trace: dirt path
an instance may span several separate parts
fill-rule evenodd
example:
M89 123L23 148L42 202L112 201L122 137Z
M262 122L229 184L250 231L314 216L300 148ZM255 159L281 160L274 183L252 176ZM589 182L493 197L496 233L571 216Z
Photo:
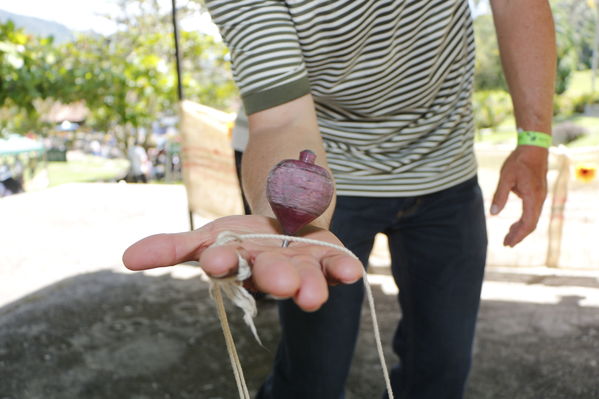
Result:
M197 270L186 265L145 274L125 272L119 260L123 249L136 239L157 232L186 230L185 196L181 186L70 185L0 201L0 217L10 229L2 229L0 263L0 399L84 399L233 398L237 395L222 336L206 286ZM599 272L556 271L544 269L489 268L485 282L468 399L599 399ZM279 334L273 302L262 302L256 324L267 351L256 344L234 308L230 310L234 334L251 391L255 391L268 372ZM369 314L365 307L362 330L348 388L348 399L378 398L384 386L373 344ZM389 347L398 312L393 285L388 276L374 275L374 290L388 363L396 361Z

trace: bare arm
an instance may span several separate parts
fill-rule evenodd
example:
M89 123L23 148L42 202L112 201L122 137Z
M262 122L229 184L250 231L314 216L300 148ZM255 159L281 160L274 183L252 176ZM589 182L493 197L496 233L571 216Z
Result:
M552 15L548 0L492 0L491 2L503 68L513 101L515 115L518 126L525 130L530 130L551 133L552 109L556 63L556 50L555 35Z
M266 177L273 166L283 159L297 159L300 151L310 149L317 155L316 163L326 168L326 157L316 118L314 104L310 95L299 96L310 91L299 41L294 38L295 29L285 2L274 0L246 0L241 7L239 0L204 0L211 14L231 52L232 66L249 115L250 135L249 145L244 155L243 181L254 215L219 218L191 232L150 236L130 246L123 256L124 264L133 271L173 265L190 260L198 260L205 272L213 276L229 275L237 269L239 255L247 259L252 267L252 282L258 289L276 296L292 298L303 310L316 310L328 299L328 283L352 283L362 277L363 267L357 259L335 249L296 242L288 248L281 248L281 240L251 240L230 243L219 247L211 247L220 232L275 234L281 232L273 221L265 190ZM340 240L327 230L334 204L324 214L299 234L305 237L340 245ZM273 59L285 60L276 69L270 64ZM271 42L262 34L269 28ZM282 80L288 83L279 87Z
M491 0L503 68L512 98L517 126L525 130L531 130L551 134L551 130L556 61L556 48L554 26L550 6L547 0ZM546 178L548 150L540 147L530 146L519 146L504 163L491 210L492 215L502 211L510 192L516 193L523 201L523 216L513 225L504 240L504 245L513 246L517 244L535 229L539 218L546 195Z
M231 216L218 219L192 232L166 235L162 234L148 237L134 244L124 253L123 262L129 269L138 270L173 265L190 260L198 260L205 271L212 276L228 276L238 268L238 256L243 256L252 266L252 284L262 291L283 298L291 297L305 311L317 310L328 298L328 283L352 283L362 277L363 267L358 260L334 249L307 244L295 243L289 248L281 248L279 240L235 242L218 247L210 247L220 232L229 231L240 233L277 233L275 224L271 218L273 214L266 198L265 187L266 178L271 168L282 159L296 158L301 150L308 148L315 152L320 165L326 167L326 158L316 119L313 101L309 94L284 104L249 115L250 131L250 142L244 154L243 178L247 196L255 215L243 216ZM338 245L343 245L334 235L327 230L334 204L330 204L326 213L301 232L305 237Z
M249 115L250 137L248 146L244 154L242 172L242 178L245 192L254 214L269 216L273 215L265 195L266 178L271 168L283 159L297 159L299 152L305 149L310 149L317 155L316 163L323 167L327 167L326 157L315 114L314 104L311 95L305 95L297 99L275 107ZM323 216L314 221L310 225L324 228L328 228L334 205L334 198L331 204Z

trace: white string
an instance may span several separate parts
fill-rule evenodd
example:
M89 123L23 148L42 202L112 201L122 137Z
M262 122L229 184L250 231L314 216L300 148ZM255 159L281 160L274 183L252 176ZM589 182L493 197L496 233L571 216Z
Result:
M251 329L257 341L261 344L253 320L257 312L254 298L248 293L242 285L242 281L251 276L251 270L246 260L238 254L239 261L238 272L236 276L222 279L210 277L211 285L210 289L216 303L218 313L238 388L241 399L250 399L246 383L226 316L221 294L221 290L232 300L234 304L242 309L244 313L244 320ZM345 247L322 241L300 237L272 234L238 234L226 231L219 234L213 246L219 246L234 241L241 241L251 239L277 239L305 243L333 248L343 252L358 260L352 252ZM376 346L379 358L383 371L387 392L389 399L394 398L382 346L372 291L366 270L362 268L363 279L372 320Z
M216 303L218 316L220 321L224 336L226 345L233 371L239 393L240 399L251 399L249 393L240 362L235 346L228 322L221 293L220 284L216 284L211 287L211 293Z

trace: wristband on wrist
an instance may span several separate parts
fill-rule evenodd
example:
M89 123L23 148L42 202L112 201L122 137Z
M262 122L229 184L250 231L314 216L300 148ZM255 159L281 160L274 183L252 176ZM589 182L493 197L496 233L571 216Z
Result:
M544 148L549 148L552 143L552 136L548 134L540 132L518 129L518 146L523 145L537 146Z

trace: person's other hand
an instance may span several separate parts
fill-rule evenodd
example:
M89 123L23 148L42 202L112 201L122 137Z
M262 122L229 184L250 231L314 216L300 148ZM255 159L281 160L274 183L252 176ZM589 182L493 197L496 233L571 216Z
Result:
M159 234L142 239L128 248L123 255L123 261L126 267L135 271L179 264L188 261L198 261L205 272L212 277L222 277L236 273L239 254L248 261L252 269L251 284L261 291L279 298L292 298L299 307L307 311L317 310L328 298L328 284L346 284L355 282L362 277L362 265L358 260L345 253L333 248L296 242L291 242L289 248L281 248L281 240L249 240L241 242L233 242L217 247L209 248L215 241L220 232L229 231L240 234L258 233L271 234L280 234L277 222L269 217L253 216L231 216L218 219L194 231L174 234ZM302 232L301 236L338 245L343 245L329 230L307 227Z
M503 244L512 247L520 242L536 228L547 192L547 182L546 182L548 150L544 148L533 146L518 146L503 163L497 188L492 201L491 214L496 215L504 208L510 192L513 192L522 199L523 208L521 218L511 226L508 233L505 237Z

